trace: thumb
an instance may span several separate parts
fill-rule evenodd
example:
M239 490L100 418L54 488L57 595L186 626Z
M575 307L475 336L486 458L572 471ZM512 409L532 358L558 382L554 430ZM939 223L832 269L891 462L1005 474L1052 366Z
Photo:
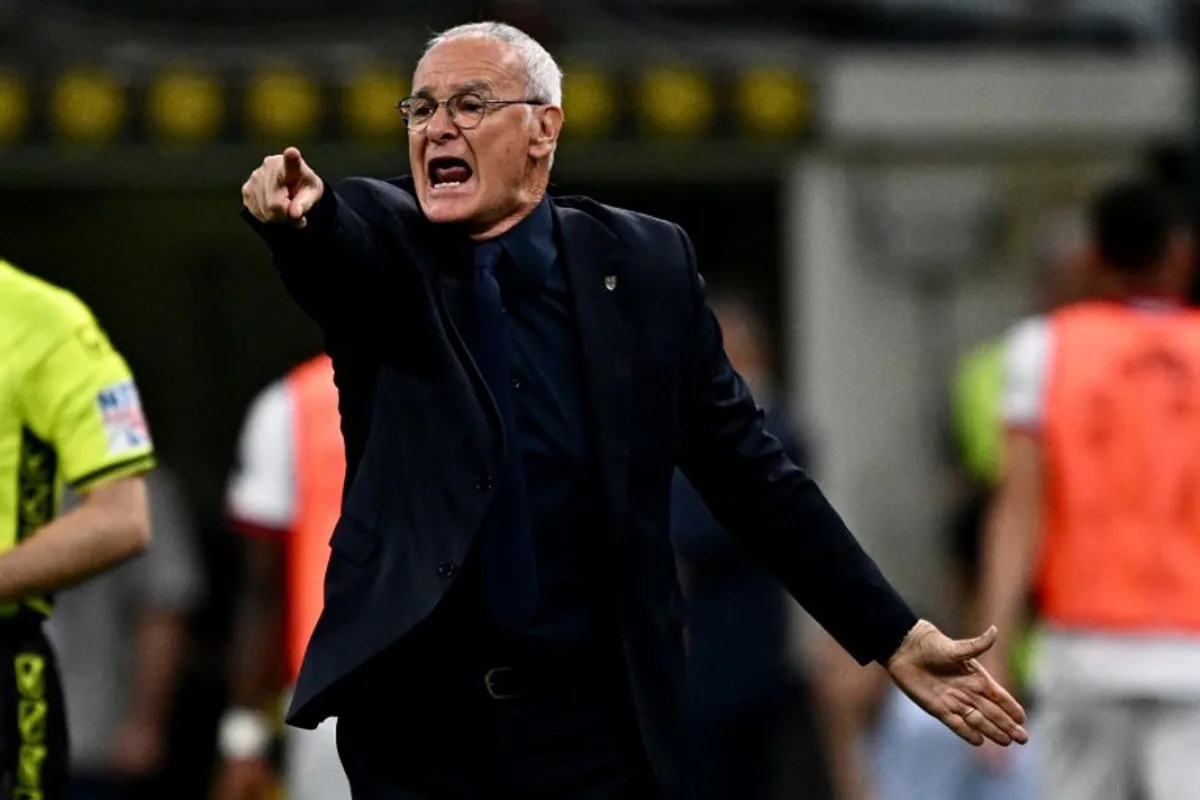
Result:
M964 661L979 657L990 649L995 643L998 637L998 630L995 626L991 626L981 635L972 639L951 641L948 652L949 657L956 661Z
M300 181L304 174L305 168L305 163L299 149L295 147L288 147L283 154L284 163L281 178L282 183L287 186L291 187Z

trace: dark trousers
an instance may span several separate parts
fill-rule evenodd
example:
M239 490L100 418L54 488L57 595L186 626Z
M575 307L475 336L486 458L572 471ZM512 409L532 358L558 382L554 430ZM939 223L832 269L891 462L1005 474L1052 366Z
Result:
M452 669L454 675L444 674L413 684L410 677L391 685L372 680L371 702L359 703L338 718L338 748L355 800L653 800L659 796L633 720L629 695L615 675L580 670L497 673L489 693L483 671Z
M65 800L69 759L66 720L61 683L55 658L43 631L40 617L30 612L21 612L17 617L0 621L0 798L15 800Z

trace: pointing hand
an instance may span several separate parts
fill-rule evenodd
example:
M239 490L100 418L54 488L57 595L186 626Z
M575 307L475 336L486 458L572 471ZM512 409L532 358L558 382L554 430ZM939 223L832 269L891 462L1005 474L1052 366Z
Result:
M243 203L255 218L264 223L284 222L302 229L307 223L306 214L323 195L324 184L321 178L308 166L299 150L290 146L281 154L272 155L265 158L261 166L254 171L242 188Z

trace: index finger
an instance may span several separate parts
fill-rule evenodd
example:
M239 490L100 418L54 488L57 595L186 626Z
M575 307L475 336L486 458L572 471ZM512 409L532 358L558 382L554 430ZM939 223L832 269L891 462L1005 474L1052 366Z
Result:
M282 179L285 184L291 184L300 180L303 174L303 168L304 164L302 155L298 148L290 147L283 152L283 170Z

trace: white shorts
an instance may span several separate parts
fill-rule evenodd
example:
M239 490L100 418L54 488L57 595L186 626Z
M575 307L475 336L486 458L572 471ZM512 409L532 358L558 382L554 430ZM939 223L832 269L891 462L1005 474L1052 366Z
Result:
M1048 697L1039 702L1039 724L1030 734L1039 738L1038 797L1059 800L1124 800L1135 796L1151 800L1189 800L1200 797L1200 702L1137 701L1112 699L1060 700Z
M283 781L286 800L351 800L350 788L338 754L336 742L336 719L328 719L315 730L309 730L287 727L284 737L284 772Z

